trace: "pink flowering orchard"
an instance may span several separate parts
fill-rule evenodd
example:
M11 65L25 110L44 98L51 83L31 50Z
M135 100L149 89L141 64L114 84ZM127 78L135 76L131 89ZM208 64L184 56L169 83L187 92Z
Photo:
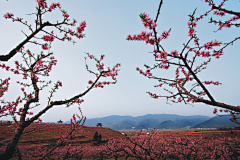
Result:
M171 29L162 32L162 34L157 33L156 27L162 4L163 4L163 0L161 0L159 6L155 20L151 19L145 12L139 15L145 28L149 28L150 32L143 31L143 32L137 35L127 35L127 41L144 41L154 47L153 54L156 63L152 67L145 65L146 69L137 68L138 72L150 79L154 79L159 83L153 87L165 87L166 95L159 95L155 93L147 92L152 98L157 99L160 97L164 97L173 103L177 103L184 102L185 104L194 103L205 103L205 104L223 108L225 113L230 113L232 117L230 120L239 124L237 115L238 116L240 112L240 106L234 106L230 104L226 104L214 99L214 97L206 87L208 85L221 85L221 82L210 80L199 80L201 79L197 74L205 69L212 59L219 59L223 54L224 49L231 44L240 39L240 37L234 38L231 42L223 43L216 40L200 44L196 30L198 21L207 16L212 12L215 15L224 16L228 14L233 17L224 22L215 20L211 17L209 23L213 23L219 26L218 30L220 30L224 27L230 28L231 27L240 27L239 23L235 22L240 19L240 13L226 9L223 7L226 0L223 0L218 6L211 0L205 0L205 2L212 8L204 14L196 18L196 8L189 17L189 21L187 22L188 28L188 41L183 44L183 49L178 51L173 49L170 51L165 50L161 42L169 37ZM175 74L176 76L171 79L163 77L157 77L152 74L151 71L158 69L168 70L170 67L175 69ZM216 108L213 111L214 114L218 113ZM192 41L195 46L189 46ZM221 108L220 112L224 112ZM204 61L200 61L204 58Z
M103 62L104 56L103 54L99 59L94 56L87 53L86 61L89 58L96 62L97 71L90 70L86 63L86 69L88 71L96 76L94 80L89 80L88 87L86 90L76 95L69 95L70 98L63 100L52 101L55 92L60 88L65 86L61 81L57 81L52 86L51 81L47 82L41 79L46 76L49 76L53 66L56 66L57 62L51 49L52 43L56 40L64 41L66 40L75 43L73 40L74 37L81 39L86 35L83 33L86 27L86 22L84 21L78 24L75 19L71 19L68 13L62 7L60 3L53 3L49 5L46 0L37 0L36 13L35 11L36 18L33 24L28 23L21 18L17 17L11 12L5 14L3 17L16 23L20 23L26 26L30 30L30 34L25 36L27 37L8 53L0 56L0 68L6 70L14 74L19 75L19 79L16 83L20 85L22 94L16 99L7 101L3 98L9 87L11 78L0 79L0 100L1 104L0 109L0 117L12 117L15 127L15 134L9 141L4 153L0 155L0 160L13 158L12 157L15 151L21 155L17 145L19 140L29 125L36 122L41 122L41 116L53 107L56 107L60 105L70 106L76 104L80 105L83 101L82 97L86 95L91 89L100 87L101 88L107 85L116 83L116 77L118 74L120 64L117 64L111 68L106 69ZM33 113L31 109L39 105L39 93L46 87L51 84L50 92L46 106L37 113ZM66 134L60 135L61 139L59 145L67 141L69 137L73 137L75 131L79 124L76 120L76 116L73 114L72 123L73 126L71 131L66 131ZM62 15L59 16L62 18L55 23L50 23L49 21L43 20L43 15L49 14L57 9L61 11ZM8 63L3 63L3 61L7 61L14 57L16 54L20 54L23 58L15 61L15 66L8 66ZM25 48L26 43L32 43L39 46L39 53L34 53L29 49ZM52 31L46 31L45 28L58 30L59 34ZM102 77L108 78L110 81L101 81ZM27 88L32 90L31 92L27 91ZM53 150L45 154L50 154L56 147ZM39 37L40 33L45 35Z
M127 140L119 139L121 140L110 139L102 150L102 154L111 155L112 158L121 157L123 156L128 157L133 157L140 160L163 159L213 159L236 159L240 152L238 145L240 141L237 137L233 138L229 136L221 135L216 135L210 138L205 135L197 136L186 135L182 136L173 135L169 136L157 134L156 130L154 129L146 136L141 135L142 131L137 137L127 137Z

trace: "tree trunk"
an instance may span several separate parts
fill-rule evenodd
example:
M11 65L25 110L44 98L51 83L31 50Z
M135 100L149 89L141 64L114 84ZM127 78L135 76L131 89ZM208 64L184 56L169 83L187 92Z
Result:
M4 153L0 154L0 159L3 160L7 160L11 158L12 158L14 153L19 140L21 136L23 131L27 126L27 124L25 123L21 123L23 124L20 124L18 129L17 130L17 131L14 136L14 137L10 143L8 145Z

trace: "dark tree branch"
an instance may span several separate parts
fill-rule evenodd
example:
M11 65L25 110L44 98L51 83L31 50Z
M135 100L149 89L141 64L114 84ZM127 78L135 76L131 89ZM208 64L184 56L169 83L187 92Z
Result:
M9 52L9 54L5 55L0 55L0 61L7 61L15 55L26 43L28 43L31 38L32 38L46 26L51 26L52 24L48 22L46 22L42 25L29 36L16 47Z
M163 3L163 0L161 0L160 4L159 5L158 12L157 10L157 15L155 20L155 24L157 22L158 18L158 17L160 14L160 10Z
M158 17L160 14L160 9L163 3L163 0L161 0L159 6L157 14L155 21L156 24L157 22ZM153 28L154 34L155 41L156 39L157 41L157 33L156 28ZM157 50L160 54L161 53L159 49L159 43L156 41L156 44ZM163 49L162 46L161 48ZM160 46L161 46L161 45L160 44Z
M189 93L182 85L177 82L177 83L181 88L182 89L183 89L185 93L191 97L193 99L194 99L195 102L201 102L209 105L216 106L228 109L236 112L240 112L240 108L238 107L232 106L224 103L206 100L205 99L201 99Z
M13 57L20 49L34 37L38 32L42 31L43 28L47 26L55 26L55 27L62 24L65 24L65 22L54 24L52 24L47 21L47 22L44 23L29 36L16 47L10 51L7 55L0 55L0 61L7 61Z
M211 94L209 92L206 88L201 82L196 75L191 69L190 67L184 58L183 57L181 58L185 65L188 70L191 74L201 87L204 91L205 93L206 91L206 93L210 99L211 101L215 103L215 101Z
M236 12L224 9L225 8L218 7L214 5L211 7L214 9L216 9L220 11L226 12L226 13L235 15L239 17L240 19L240 12Z

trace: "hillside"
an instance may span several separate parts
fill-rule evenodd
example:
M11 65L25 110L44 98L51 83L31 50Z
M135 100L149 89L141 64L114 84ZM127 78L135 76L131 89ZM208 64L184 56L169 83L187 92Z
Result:
M29 133L23 134L20 139L19 144L20 145L26 144L51 145L49 146L56 144L57 142L60 138L59 133L63 134L66 133L66 130L71 130L71 125L67 124L47 124L43 123L39 125L32 124L26 131L32 131ZM124 137L120 132L107 128L102 127L88 127L84 126L82 129L82 133L80 130L77 130L75 135L76 137L75 142L72 144L82 144L95 145L93 144L97 142L93 140L93 138L96 131L97 133L102 135L102 142L106 142L107 140L111 138L115 138L117 139L121 138L125 139L125 135ZM6 123L0 123L0 141L6 140L7 139L12 138L14 132L13 127L13 126ZM49 125L46 127L44 126Z
M173 120L175 122L185 126L189 126L191 127L198 124L203 122L209 119L210 119L210 117L202 116L182 116L180 117L179 117Z
M230 116L225 116L219 117L221 116L216 116L204 122L194 126L191 128L223 128L238 127L239 125L229 120L232 117Z
M137 130L149 128L154 128L159 124L158 121L151 118L147 118L143 120L138 123L139 124L135 126L136 131Z
M159 129L178 129L183 128L186 126L172 121L170 120L166 120L168 121L165 121L161 123L157 126L154 128Z
M118 123L112 124L109 128L113 129L114 130L122 130L126 129L127 130L131 130L134 125L135 127L136 123L134 121L128 120L124 120Z
M171 114L148 114L146 115L134 117L130 116L124 116L114 115L106 117L99 118L87 119L85 123L85 126L96 126L97 123L102 123L103 127L105 127L110 128L114 130L126 130L133 129L133 128L137 130L144 129L156 128L159 124L165 121L171 120L172 121L179 124L179 126L183 127L192 126L199 124L209 119L210 119L210 117L198 115L194 116L183 116ZM68 123L70 122L66 122L64 123Z
M96 126L97 123L102 123L104 125L112 125L113 123L117 123L125 119L129 119L133 117L129 116L122 116L116 115L112 115L110 116L99 118L97 118L87 119L85 123L85 126ZM70 121L66 122L64 123L70 123Z

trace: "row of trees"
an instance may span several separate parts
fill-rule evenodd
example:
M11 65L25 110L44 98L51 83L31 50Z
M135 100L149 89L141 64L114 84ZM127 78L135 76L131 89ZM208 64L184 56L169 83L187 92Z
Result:
M0 112L0 117L12 117L16 127L14 136L9 142L3 154L0 155L0 159L10 159L16 150L21 155L17 145L20 138L24 133L25 129L31 124L37 121L41 122L40 117L55 106L64 105L68 107L74 104L80 105L83 101L81 98L94 88L102 88L106 85L115 84L118 73L120 64L117 64L111 68L105 69L103 61L104 55L98 59L94 56L87 53L87 58L95 60L97 69L96 72L89 69L87 63L86 66L87 71L96 76L95 80L89 80L89 86L85 91L64 100L52 101L54 94L62 85L61 81L56 81L50 91L46 106L37 113L32 113L31 110L39 105L39 93L45 88L51 84L51 81L45 82L41 78L49 75L53 66L57 65L57 60L55 59L51 50L52 43L56 40L67 41L73 42L74 37L79 39L84 38L84 30L86 26L86 21L81 22L74 30L73 28L78 24L75 19L71 20L67 12L63 10L60 3L53 3L49 6L46 0L37 0L37 5L35 14L36 18L33 24L29 24L21 18L16 17L11 13L6 13L4 17L14 22L18 22L28 27L31 33L20 43L8 53L0 56L0 61L8 61L13 58L16 54L21 54L23 59L15 62L15 66L10 67L4 63L0 63L1 68L18 75L22 77L23 80L16 81L21 87L23 95L18 97L16 100L7 102L3 100L4 95L8 90L10 83L10 78L1 79L0 86L0 98L1 103ZM138 35L128 36L126 40L136 40L143 41L154 46L154 58L157 63L152 67L145 65L146 71L136 68L140 73L151 79L156 79L159 83L158 87L167 86L171 88L164 88L171 95L162 96L148 92L148 94L154 98L164 97L171 100L174 103L182 102L186 103L202 103L223 108L224 110L232 115L231 121L235 122L240 124L237 116L240 112L240 106L234 106L216 101L205 86L210 84L219 85L219 82L207 81L201 81L197 74L203 70L210 61L211 57L219 58L223 54L223 50L228 46L240 38L239 36L230 42L223 44L217 41L213 41L200 45L196 32L196 23L211 12L217 15L222 15L229 14L234 16L229 20L224 22L215 20L211 18L210 23L219 24L219 28L235 26L239 28L240 24L233 22L240 19L240 13L224 9L223 6L226 0L218 5L214 4L212 0L204 0L212 8L200 17L195 18L195 11L190 15L188 24L189 28L189 39L181 51L176 51L167 52L161 44L162 40L168 38L170 31L164 31L159 38L156 28L158 19L163 1L161 0L159 6L155 20L151 19L146 13L140 14L140 17L145 27L152 31L148 33L144 31ZM76 128L85 124L80 121L76 121L76 115L73 115L72 122L73 126L71 131L67 131L65 135L61 135L61 140L58 145L48 152L45 156L53 152L58 146L62 145L73 135ZM155 69L167 69L171 66L176 66L176 77L170 79L156 77L150 72ZM43 15L47 14L58 9L61 11L63 20L52 23L43 20ZM31 43L38 45L41 49L41 53L34 53L29 49L25 49L26 44ZM206 58L206 61L196 65L198 57ZM44 29L51 28L58 30L59 34L53 32L49 32ZM113 80L101 82L101 78L109 78ZM195 46L191 47L189 45L190 41L194 41ZM214 46L223 46L218 50L214 50ZM193 84L191 88L186 87L188 83ZM27 87L32 89L31 93L26 91ZM40 33L44 33L44 36L39 37ZM133 144L138 145L134 141ZM216 113L216 109L213 111Z

